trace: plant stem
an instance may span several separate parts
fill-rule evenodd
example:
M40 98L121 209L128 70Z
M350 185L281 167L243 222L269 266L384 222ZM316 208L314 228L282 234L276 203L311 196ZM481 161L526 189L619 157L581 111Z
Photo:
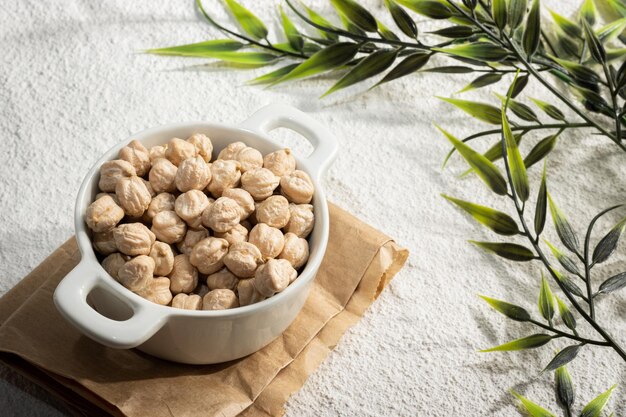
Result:
M605 341L601 341L593 340L581 337L576 335L561 331L557 329L552 326L546 325L536 320L530 319L529 322L537 326L550 331L560 336L565 337L585 343L590 344L604 346L608 346L608 343Z
M592 125L588 123L555 123L553 124L531 125L526 125L512 126L511 129L513 131L528 131L548 129L558 129L565 130L563 129L573 128L592 127ZM469 136L463 139L463 143L479 137L500 133L502 129L493 129L486 131L480 132Z

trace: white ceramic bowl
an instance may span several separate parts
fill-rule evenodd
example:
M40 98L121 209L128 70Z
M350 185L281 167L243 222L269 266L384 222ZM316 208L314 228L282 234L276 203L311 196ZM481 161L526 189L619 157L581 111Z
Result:
M263 108L238 126L231 126L201 122L173 124L142 131L121 142L103 155L94 165L85 178L78 193L75 209L75 225L76 237L81 254L81 261L59 284L54 294L54 302L62 316L86 335L101 344L115 348L137 348L149 354L173 361L191 364L207 364L223 362L243 357L260 349L280 335L291 323L302 308L325 252L329 233L329 216L325 193L319 181L337 152L337 143L327 129L297 109L281 104L273 104ZM297 167L311 175L315 188L313 203L316 217L314 230L309 238L311 256L299 277L284 291L259 303L230 310L212 311L190 311L154 304L128 290L107 274L98 261L92 248L89 231L84 222L84 213L98 191L99 169L103 162L117 158L118 151L132 139L137 139L147 147L165 143L173 137L185 138L196 132L207 134L213 142L215 155L229 143L240 140L265 154L283 148L267 136L267 132L279 127L289 128L301 134L313 144L314 150L308 158L297 159Z

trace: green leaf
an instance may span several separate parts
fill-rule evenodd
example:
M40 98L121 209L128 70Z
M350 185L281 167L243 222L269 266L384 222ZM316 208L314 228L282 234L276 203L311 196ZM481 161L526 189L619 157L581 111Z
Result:
M580 417L599 417L609 400L612 394L612 391L617 387L614 384L610 389L601 394L586 405L581 412Z
M526 13L527 0L509 0L509 9L508 13L509 17L509 25L512 30L515 30L522 22Z
M502 158L502 143L499 141L493 145L482 155L490 161L493 162ZM520 133L514 135L517 144L519 145L522 139L523 135ZM459 176L463 177L474 171L470 168ZM452 152L455 150L453 148Z
M620 34L626 30L626 17L623 17L608 24L602 27L596 31L597 37L604 43L608 43L617 38Z
M598 293L604 294L608 294L619 290L626 287L626 272L623 272L611 277L605 281L600 285Z
M523 46L526 53L530 58L537 50L540 43L541 19L541 13L539 0L533 0L532 6L527 18L526 26L523 35Z
M210 54L235 51L242 48L244 45L240 42L228 39L219 39L171 47L153 49L145 50L146 53L162 55L190 56L201 57L208 56L205 54Z
M577 266L571 258L562 252L557 248L547 241L544 242L546 243L557 260L567 271L574 274L579 275L580 273Z
M554 297L549 285L542 273L542 280L538 304L539 310L542 315L545 319L551 323L554 315L555 310L554 301Z
M534 224L536 235L539 236L542 232L544 228L545 224L546 216L547 196L546 173L546 167L544 162L541 182L538 194L535 211Z
M508 93L507 91L507 96L514 98L520 94L526 86L528 82L529 78L528 75L524 75L516 78L509 88Z
M479 102L457 99L436 96L440 99L455 106L474 117L489 124L500 125L502 120L502 111L495 106Z
M398 5L394 0L385 0L385 6L389 11L397 27L407 36L411 38L417 38L418 34L417 26L414 21L403 8Z
M493 308L497 311L504 315L513 320L522 322L529 321L531 317L528 311L521 307L513 304L481 295L480 297L485 301Z
M515 115L520 118L527 121L532 121L540 123L536 115L529 106L525 104L515 100L509 98L508 106ZM506 97L505 97L496 93L495 94L503 103L506 101Z
M491 190L500 195L506 195L507 191L507 184L499 169L483 156L445 130L438 126L436 126L446 137L466 161L476 172L479 177L484 181Z
M378 27L378 31L382 37L388 40L400 41L398 40L400 40L398 36L394 33L380 21L377 21Z
M397 57L398 51L397 49L395 50L379 50L371 54L362 60L340 79L327 91L321 96L324 97L334 92L359 82L376 75L382 72L391 66Z
M565 121L565 115L556 107L546 102L534 98L530 98L535 104L550 117L553 119L561 121Z
M470 240L469 242L487 251L498 255L506 259L522 262L530 261L536 258L532 251L525 247L517 244L510 243L482 242L474 241Z
M615 250L623 232L626 227L626 218L624 218L610 230L608 234L603 237L597 245L594 250L592 258L594 264L598 264L607 260Z
M290 45L294 50L301 51L304 46L304 42L303 37L284 11L281 5L280 7L280 12L283 28L287 39Z
M351 22L361 29L367 32L376 32L378 28L376 20L369 11L355 1L353 0L331 0L332 5Z
M492 0L492 15L496 24L499 29L503 29L507 23L507 7L506 0Z
M268 73L255 78L247 82L247 84L252 85L271 84L276 82L294 69L299 65L297 64L290 64Z
M470 67L458 66L441 66L443 67L438 67L426 69L421 72L433 72L437 73L456 74L471 73L475 71Z
M528 154L524 160L527 169L543 159L553 150L556 145L559 133L545 137L540 141L539 141Z
M462 89L456 93L460 93L480 88L496 83L501 80L502 74L493 72L495 73L488 73L480 76L474 80L469 84Z
M503 104L502 111L502 133L504 142L506 146L506 152L507 160L510 171L513 187L519 199L524 202L528 200L529 194L529 184L525 165L510 127L508 119L506 116L506 111L509 100L508 100Z
M553 358L544 369L543 372L555 370L567 364L575 359L582 345L571 345L566 347L558 353Z
M557 233L562 242L568 249L574 253L578 253L579 242L576 234L564 214L554 202L549 193L548 194L548 199L550 210Z
M599 81L598 74L591 69L583 65L574 62L561 59L555 57L551 57L553 60L566 69L569 74L575 78L584 82L594 84Z
M584 0L579 13L581 18L585 20L591 26L595 25L597 11L593 0Z
M581 289L568 277L563 275L553 268L550 268L559 281L568 292L580 298L585 298Z
M452 26L430 32L429 33L440 36L448 38L457 39L461 39L466 38L473 35L475 33L471 27L463 26Z
M438 1L430 0L397 0L398 3L414 11L419 14L423 15L432 19L446 19L452 17L452 12L445 4Z
M568 409L572 407L575 397L575 393L573 383L571 378L565 366L561 366L555 370L555 377L556 391L557 399L561 405Z
M278 82L282 82L311 76L336 68L345 64L352 60L357 53L359 48L357 44L346 42L341 42L329 46L316 53L300 64L294 69L279 80Z
M466 58L490 62L498 62L504 60L510 53L505 49L493 44L485 42L478 42L480 43L456 45L444 48L432 48L432 50Z
M559 297L555 295L560 315L565 325L571 330L575 331L576 327L576 320L568 307Z
M531 417L555 417L555 415L549 411L545 409L533 402L524 397L512 390L511 389L511 393L519 400L526 411Z
M553 337L549 335L545 334L536 334L518 339L512 341L498 346L480 351L481 352L508 351L513 351L529 349L540 347L548 343Z
M227 5L242 28L251 36L256 39L263 39L267 37L268 31L262 21L235 0L225 0Z
M568 36L572 38L579 38L582 36L582 32L578 24L577 24L565 17L549 9L549 11L553 19L561 31Z
M302 5L306 10L308 14L311 21L320 26L327 28L334 29L334 26L327 20L322 16L316 12L312 9L303 4ZM317 30L323 38L334 41L338 40L338 36L336 34L317 28Z
M442 194L442 196L468 213L477 221L490 229L496 233L503 235L514 235L520 233L516 223L509 215L491 208L479 205L455 198Z
M379 85L413 73L423 67L429 60L431 56L430 54L420 52L416 52L408 56L385 75L383 79L378 82L374 87Z

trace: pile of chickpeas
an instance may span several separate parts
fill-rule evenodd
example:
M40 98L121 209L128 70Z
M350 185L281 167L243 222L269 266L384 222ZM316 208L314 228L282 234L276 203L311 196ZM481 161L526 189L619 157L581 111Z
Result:
M131 291L157 304L192 310L220 310L253 304L282 291L297 278L309 255L308 237L314 227L314 214L311 202L315 188L308 174L296 169L296 161L288 148L265 155L241 142L230 143L212 162L213 144L207 135L197 133L186 139L173 138L167 144L146 149L140 142L133 140L119 152L118 159L103 163L100 168L99 193L88 208L84 219L93 233L92 242L104 269L115 279Z

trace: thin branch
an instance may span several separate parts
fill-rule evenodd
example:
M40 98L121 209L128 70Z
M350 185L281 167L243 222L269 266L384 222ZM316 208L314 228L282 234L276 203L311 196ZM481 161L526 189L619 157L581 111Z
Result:
M561 331L549 325L546 325L536 320L530 319L529 322L537 326L550 331L560 336L568 338L579 341L585 343L595 345L606 346L610 345L605 341L600 341L584 338L577 335Z

